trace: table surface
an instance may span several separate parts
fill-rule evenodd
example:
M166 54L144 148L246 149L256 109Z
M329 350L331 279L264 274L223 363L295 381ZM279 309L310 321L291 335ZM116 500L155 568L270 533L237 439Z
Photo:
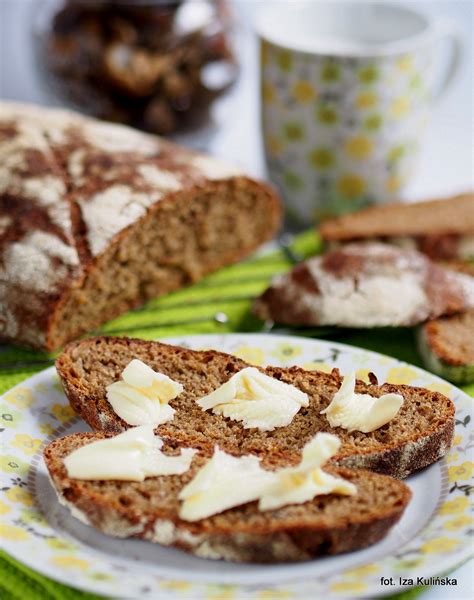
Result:
M410 5L436 16L447 17L456 23L465 37L465 56L458 77L435 109L430 127L427 133L416 177L405 194L408 200L442 196L474 188L474 83L473 70L474 56L473 31L474 3L468 0L439 0L435 1L411 1ZM265 170L259 130L258 63L257 43L250 25L254 11L259 5L259 0L236 0L236 11L240 19L237 47L242 68L241 76L231 93L214 108L214 124L204 131L183 141L237 163L254 176L265 177ZM30 34L33 6L38 0L0 0L0 92L1 98L47 105L55 103L42 89L33 65ZM458 587L431 587L422 596L424 600L462 600L471 598L474 587L474 572L471 561L451 574L458 579Z

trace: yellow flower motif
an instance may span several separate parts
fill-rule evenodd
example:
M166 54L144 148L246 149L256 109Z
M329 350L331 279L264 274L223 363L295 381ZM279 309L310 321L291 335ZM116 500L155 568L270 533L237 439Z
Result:
M429 390L438 392L450 398L452 397L454 391L453 387L449 384L441 383L434 383L424 386Z
M368 376L371 371L370 369L357 369L356 372L356 378L366 382L368 383L369 382L369 378Z
M376 105L378 101L378 97L376 93L372 91L364 91L359 94L356 99L356 106L360 109L372 108Z
M317 92L313 86L309 82L305 80L300 80L293 85L293 95L296 100L301 103L307 103L312 101L317 98Z
M462 440L462 436L460 435L455 435L453 439L452 445L453 447L458 445L460 444Z
M0 456L0 470L6 473L10 474L21 475L25 475L28 471L28 464L22 461L16 457L11 455Z
M19 503L23 504L27 506L34 506L34 501L33 496L26 490L22 488L17 487L13 487L6 492L6 497L11 501L15 503Z
M366 129L371 130L375 130L379 129L382 126L383 120L380 114L370 114L364 121L364 125Z
M397 59L396 64L398 69L404 72L410 71L412 69L413 65L413 61L411 56L409 55L405 55Z
M366 188L366 184L364 180L358 175L348 173L350 174L343 175L339 180L337 184L337 188L339 193L343 196L349 198L356 198L364 194Z
M257 598L260 600L285 600L294 597L293 594L284 590L263 590L258 593Z
M372 153L373 149L373 145L372 141L368 138L363 136L355 136L355 137L348 139L345 144L345 150L348 155L352 158L358 160L362 160L369 157Z
M262 87L262 96L264 101L271 104L275 102L277 98L277 93L275 87L269 82L263 82Z
M445 459L447 463L450 463L455 462L459 460L459 454L460 453L457 452L447 455Z
M451 483L458 480L468 480L472 478L474 469L474 463L466 461L461 464L456 466L450 467L448 470L448 478Z
M291 71L292 65L292 56L289 51L283 50L278 53L276 60L278 67L283 71L287 72Z
M52 414L61 422L63 423L67 422L73 418L75 414L71 407L68 405L55 404L51 409Z
M306 370L312 370L319 371L327 373L331 373L333 367L327 363L323 362L314 361L303 364L303 368Z
M262 366L265 362L265 356L264 352L260 349L255 347L243 345L232 351L234 355L249 363L253 365Z
M379 73L378 69L374 66L368 66L359 70L358 77L361 82L365 84L370 84L375 82L379 78Z
M417 372L413 369L409 367L392 367L389 371L385 380L390 383L401 384L409 384L415 380L418 376Z
M373 564L368 564L363 566L352 569L344 572L344 577L355 577L355 578L368 576L377 573L381 569L377 565Z
M287 343L280 343L276 345L276 349L270 354L283 362L291 360L298 356L302 353L301 347L297 346Z
M403 181L401 177L395 174L393 174L388 177L385 183L385 187L388 192L391 193L396 193L400 189L403 184Z
M55 550L66 551L70 552L76 550L76 547L72 544L66 541L59 538L51 538L47 540L46 541L47 545L53 549Z
M393 101L391 106L390 111L393 117L397 118L401 118L407 115L411 107L408 98L403 97L399 97Z
M320 122L327 125L332 125L338 121L338 117L337 113L333 107L323 105L319 107L317 111L317 117Z
M4 503L5 502L0 501L0 515L2 515L8 513L11 509L11 507Z
M185 591L189 590L192 586L191 584L183 581L175 580L169 580L165 581L158 582L161 588L173 591Z
M0 537L8 540L15 541L22 541L28 539L29 536L27 532L22 529L18 527L0 523Z
M261 49L261 64L263 65L267 65L269 61L270 57L270 52L271 48L269 44L267 42L263 41L262 40Z
M42 444L42 440L38 439L32 437L27 434L16 434L11 443L12 446L20 449L26 454L30 455L34 455L38 450Z
M31 406L34 402L34 398L32 393L30 389L23 387L19 387L4 395L4 399L9 402L21 408L27 408Z
M326 169L331 167L334 163L334 156L330 149L323 148L316 148L310 152L308 158L312 166L316 169Z
M42 423L44 424L40 424L39 427L40 432L46 435L50 435L53 434L54 430L54 429L51 424L47 423Z
M72 568L83 570L90 568L90 563L82 559L77 558L72 556L58 556L52 558L52 563L59 567Z
M354 593L363 592L367 587L365 583L354 581L348 581L346 582L341 582L335 583L330 586L331 591L338 593Z
M23 509L21 512L21 516L22 520L28 523L32 523L44 526L48 524L46 520L41 513L36 510L32 509Z
M439 514L444 515L451 515L465 512L469 507L469 501L466 496L462 496L446 502L440 507Z
M420 549L422 553L437 553L450 552L459 545L459 541L451 538L445 537L441 537L429 541L422 545Z
M235 586L217 585L209 585L206 589L207 593L206 596L207 600L233 600L235 597Z
M2 427L14 427L18 424L21 419L21 413L10 409L7 405L3 405L0 409L0 422Z
M398 144L400 145L393 146L389 151L387 157L390 163L391 162L397 162L404 156L406 149L404 145L402 144Z
M269 152L271 156L276 156L280 155L283 150L284 147L282 142L275 136L268 136L266 143L267 143L267 147Z
M326 82L337 81L340 76L340 66L333 62L327 62L322 66L321 73L321 79Z
M304 132L303 128L300 123L294 122L289 122L284 125L284 129L286 138L291 141L301 141L304 137Z
M473 518L466 515L462 515L444 523L444 528L450 531L454 531L473 524L474 520Z

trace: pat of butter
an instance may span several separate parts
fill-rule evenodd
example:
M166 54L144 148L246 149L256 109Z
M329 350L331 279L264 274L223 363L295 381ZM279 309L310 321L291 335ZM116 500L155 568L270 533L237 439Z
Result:
M144 425L130 429L125 432L114 437L90 443L74 451L63 460L69 477L74 479L93 480L109 480L142 481L146 478L161 475L182 474L189 469L193 456L197 451L193 449L182 449L179 456L167 456L159 450L163 445L162 439L154 435L153 425Z
M286 468L273 472L273 479L260 498L259 509L263 511L276 509L289 504L301 504L312 500L315 496L331 494L350 495L356 494L356 486L350 482L323 471L321 467L336 453L340 445L340 440L335 436L325 433L319 433L304 447L300 464L295 467Z
M341 387L335 395L331 402L321 413L326 415L331 427L341 427L349 431L357 430L366 433L374 431L389 422L397 414L403 403L404 399L400 394L389 393L377 398L366 394L355 394L355 374L353 373L344 377Z
M225 383L213 392L197 401L198 405L204 410L212 409L214 413L234 420L243 422L245 428L257 428L263 431L270 431L276 428L288 425L302 406L306 407L310 403L307 395L292 385L280 381L263 373L254 367L247 367L235 374Z
M258 457L251 456L234 457L222 451L216 446L212 457L196 475L180 492L179 499L183 500L180 510L179 516L188 521L195 521L229 509L258 499L272 478L271 472L266 471L261 468Z
M163 374L157 372L138 359L133 359L122 373L122 381L113 383L106 388L108 401L117 415L130 425L160 424L172 420L175 412L168 402L178 396L184 389L182 385Z

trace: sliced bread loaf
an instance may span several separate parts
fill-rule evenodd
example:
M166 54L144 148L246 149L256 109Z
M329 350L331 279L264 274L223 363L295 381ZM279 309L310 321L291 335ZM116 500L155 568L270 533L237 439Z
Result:
M474 258L474 194L470 193L444 199L406 204L400 203L374 207L329 220L321 224L319 231L324 241L328 243L367 240L382 240L417 249L436 260L465 259Z
M372 385L357 381L356 391L378 397L391 391L403 395L404 403L397 415L387 424L370 433L331 428L325 415L319 413L330 404L343 379L336 369L330 374L293 367L285 369L274 367L262 369L265 374L297 387L310 397L309 407L301 408L289 425L270 431L244 428L241 422L230 420L200 408L196 400L208 394L229 380L231 376L249 365L239 358L214 351L194 351L184 348L129 338L98 337L70 343L56 361L56 366L67 396L73 408L94 430L117 433L130 427L113 410L106 397L106 386L120 379L122 371L133 358L139 359L157 371L170 377L184 386L184 392L169 403L176 411L173 420L158 426L155 431L172 445L195 447L210 454L216 444L231 455L254 454L278 464L291 464L300 461L302 447L319 432L333 433L341 439L342 445L335 459L342 466L368 469L401 478L432 463L444 455L450 447L454 428L454 404L443 395L420 388L391 384L377 385L374 376Z
M98 121L71 112L4 103L0 107L0 158L2 173L0 196L0 339L37 348L52 350L151 298L191 283L214 270L242 259L275 234L279 224L280 211L279 202L269 187L249 178L231 165L126 127Z
M418 330L419 350L427 368L445 378L457 383L468 383L474 381L474 310L457 315L442 318L428 322Z
M400 518L411 496L409 488L397 480L370 472L328 467L327 471L351 481L357 486L357 494L353 496L324 495L303 504L286 506L276 510L259 512L256 501L192 523L180 519L178 494L206 461L205 457L196 455L188 472L181 475L153 477L140 482L108 481L85 481L68 478L63 459L73 451L89 442L105 438L105 434L74 434L54 441L45 448L44 456L48 470L61 502L69 506L78 518L107 534L118 537L136 537L169 546L174 546L203 558L265 563L304 560L324 554L335 554L363 548L380 540Z
M410 326L439 316L463 311L474 306L474 277L444 269L432 262L422 254L413 250L404 250L387 244L377 243L354 243L312 258L297 265L292 271L276 276L267 290L256 301L253 308L255 314L261 318L287 324L312 325L330 325L350 327Z

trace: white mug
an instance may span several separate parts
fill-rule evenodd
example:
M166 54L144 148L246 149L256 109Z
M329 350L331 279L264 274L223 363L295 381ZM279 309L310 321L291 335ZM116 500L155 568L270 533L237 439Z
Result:
M330 216L399 198L406 183L413 173L423 131L433 103L450 85L460 61L462 46L457 30L445 21L435 20L411 8L386 3L301 1L293 0L274 2L266 0L256 18L261 50L261 113L265 155L270 178L282 192L289 219L302 226ZM450 59L441 81L435 82L437 47L443 37L451 41Z

